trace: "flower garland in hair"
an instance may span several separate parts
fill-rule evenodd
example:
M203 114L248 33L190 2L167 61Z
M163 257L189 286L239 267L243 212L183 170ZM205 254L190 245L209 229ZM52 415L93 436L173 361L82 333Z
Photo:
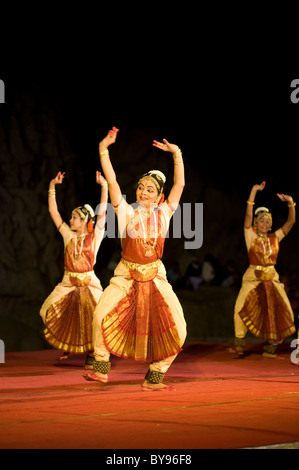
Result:
M94 212L92 208L89 204L85 204L84 206L85 208L88 212L90 216L90 220L89 220L87 225L88 231L89 233L93 232L94 228L94 220L95 216Z
M163 192L159 201L158 206L162 206L160 205L164 202L165 196Z
M164 185L166 181L166 176L159 170L151 170L147 173L157 175L163 182Z

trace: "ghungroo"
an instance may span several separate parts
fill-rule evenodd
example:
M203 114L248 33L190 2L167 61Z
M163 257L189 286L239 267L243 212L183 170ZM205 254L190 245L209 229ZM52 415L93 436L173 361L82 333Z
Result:
M152 370L149 369L146 374L145 379L148 382L154 384L158 384L163 382L164 376L166 374Z
M265 343L264 346L264 352L271 355L275 355L277 347L277 345L274 345L269 343Z
M94 360L93 366L94 372L98 372L103 374L107 374L110 370L111 366L111 362L107 361L98 361Z
M95 358L92 356L88 355L86 358L85 364L88 365L93 366L94 364Z
M236 349L239 350L243 350L245 346L246 342L246 339L244 338L235 338L234 342L235 346Z

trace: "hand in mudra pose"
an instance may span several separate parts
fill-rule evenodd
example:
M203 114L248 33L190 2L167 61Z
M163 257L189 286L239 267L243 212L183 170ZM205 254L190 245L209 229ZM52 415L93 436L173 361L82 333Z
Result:
M163 143L155 140L153 142L153 146L154 146L164 151L170 152L174 154L175 154L179 151L179 147L177 145L169 143L166 139L163 139Z

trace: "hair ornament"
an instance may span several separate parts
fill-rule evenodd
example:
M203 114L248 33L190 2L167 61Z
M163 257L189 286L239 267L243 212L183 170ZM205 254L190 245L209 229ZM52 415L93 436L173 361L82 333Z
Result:
M95 214L92 208L89 204L85 204L84 206L87 210L92 218L95 217Z
M166 176L159 170L150 170L148 173L148 174L155 175L163 181L163 184L165 184L166 180Z
M270 213L269 209L265 207L258 207L255 211L255 215L258 215L259 212L263 212Z

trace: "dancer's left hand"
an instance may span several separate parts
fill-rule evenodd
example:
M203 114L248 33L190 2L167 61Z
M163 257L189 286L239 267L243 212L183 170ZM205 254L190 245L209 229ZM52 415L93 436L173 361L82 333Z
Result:
M105 179L101 173L102 172L97 171L96 174L96 182L101 185L107 185L106 179Z
M289 195L288 195L277 193L277 195L282 202L288 202L289 204L293 204L293 198Z
M174 154L178 152L179 148L177 145L169 143L166 139L163 139L163 143L159 142L155 140L153 142L153 146L154 146L164 151L170 152Z

